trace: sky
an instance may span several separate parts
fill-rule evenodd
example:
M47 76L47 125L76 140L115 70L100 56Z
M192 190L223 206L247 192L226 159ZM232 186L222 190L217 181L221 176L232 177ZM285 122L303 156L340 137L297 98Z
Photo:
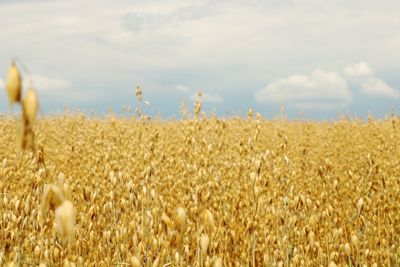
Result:
M369 114L379 118L400 113L400 0L221 0L217 1L193 0L118 0L114 1L94 0L79 1L69 0L0 0L0 113L9 111L5 86L7 71L12 59L17 57L22 72L21 61L30 72L22 71L24 81L31 79L39 95L42 114L62 113L65 108L90 112L106 112L110 109L122 115L125 106L136 106L135 87L140 84L144 98L151 104L142 106L144 113L154 116L160 114L166 118L179 116L179 106L184 100L191 110L197 92L203 92L203 108L208 113L213 112L220 116L245 115L250 107L269 119L284 113L290 118L329 120L343 116L365 117Z

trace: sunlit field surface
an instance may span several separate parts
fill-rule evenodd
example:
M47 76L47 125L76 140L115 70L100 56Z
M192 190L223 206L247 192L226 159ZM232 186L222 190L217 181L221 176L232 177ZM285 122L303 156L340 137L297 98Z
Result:
M17 144L19 118L0 117L0 266L146 266L400 266L400 118L392 117L382 120L371 119L367 121L342 119L330 122L288 121L284 119L269 120L261 118L217 118L209 117L172 121L143 120L109 115L103 118L92 118L77 114L39 118L33 127L35 135L35 151L21 151Z

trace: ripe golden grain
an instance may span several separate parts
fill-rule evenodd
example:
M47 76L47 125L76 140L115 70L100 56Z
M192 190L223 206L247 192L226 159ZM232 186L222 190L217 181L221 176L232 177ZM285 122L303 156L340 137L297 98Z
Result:
M65 199L65 196L63 190L57 185L49 184L51 185L45 185L44 189L44 193L42 198L41 211L44 217L45 215L46 217L48 209L50 208L54 210L62 204Z
M175 224L176 222L177 227L181 232L182 234L185 231L187 218L185 210L181 207L178 207L176 211Z
M9 99L10 106L12 107L14 103L19 102L21 101L22 87L22 79L18 69L14 61L13 61L8 71L8 73L6 87Z
M130 260L130 262L131 266L136 267L141 267L141 263L140 261L136 256L132 256Z
M215 222L214 217L211 212L207 209L204 212L204 221L205 225L209 227L212 230L214 230L216 226Z
M223 267L223 262L221 257L219 257L215 260L214 265L214 267Z
M31 125L32 125L36 117L39 107L39 103L37 94L35 90L30 88L27 91L25 98L24 98L22 107L23 109L23 114L24 118L30 126Z
M358 213L362 213L361 212L363 206L363 202L364 204L363 198L360 198L357 203Z
M56 227L59 234L61 238L62 242L72 244L74 240L75 228L75 212L74 207L71 201L66 200L65 199L60 206L56 208L55 213Z
M351 240L353 246L357 248L358 246L358 239L356 235L352 235Z
M344 249L347 255L350 255L351 253L351 248L349 244L350 243L346 243L344 246Z
M37 266L42 263L48 266L218 266L373 266L399 266L399 238L400 202L398 150L395 140L400 140L399 118L368 122L345 120L330 122L298 122L279 119L266 121L258 113L253 119L204 117L178 121L142 120L116 117L96 118L81 115L65 114L34 121L37 153L19 152L14 145L15 121L0 116L0 244L0 266L6 266L12 262L18 266Z
M135 95L136 95L138 101L142 101L142 91L140 87L141 86L137 86L135 91Z
M203 234L200 239L200 247L203 254L203 255L207 255L208 253L208 249L210 241L210 240L207 234Z
M39 258L41 253L41 250L39 246L36 246L34 250L34 256L37 258Z

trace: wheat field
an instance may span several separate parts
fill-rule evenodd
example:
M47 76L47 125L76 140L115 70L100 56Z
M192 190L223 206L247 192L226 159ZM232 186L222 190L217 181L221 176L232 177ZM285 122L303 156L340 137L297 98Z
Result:
M35 135L35 151L21 151L17 145L19 119L2 115L0 121L0 266L298 266L400 266L400 118L393 116L383 120L342 119L328 122L290 121L283 119L201 117L174 121L146 120L108 115L102 118L67 113L60 115L39 118L33 127Z

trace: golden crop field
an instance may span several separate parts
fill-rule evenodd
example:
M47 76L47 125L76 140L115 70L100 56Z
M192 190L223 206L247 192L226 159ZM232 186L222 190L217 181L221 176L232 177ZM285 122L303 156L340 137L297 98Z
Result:
M39 118L33 127L35 135L35 152L21 151L16 144L18 119L4 116L0 117L0 266L134 266L400 266L400 119L396 117L379 120L372 119L367 122L344 119L328 122L290 121L284 119L203 117L176 121L143 120L109 115L103 118L86 117L80 113Z

